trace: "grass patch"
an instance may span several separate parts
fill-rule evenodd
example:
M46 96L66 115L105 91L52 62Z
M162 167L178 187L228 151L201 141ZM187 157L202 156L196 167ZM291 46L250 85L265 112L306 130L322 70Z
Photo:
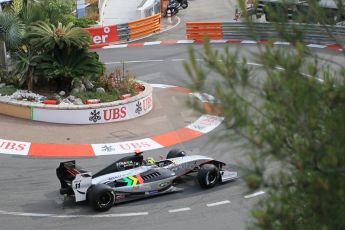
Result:
M17 89L13 86L6 86L1 88L0 89L0 95L3 96L11 95L15 92L16 92Z
M74 95L75 96L79 98L85 103L86 100L89 99L100 99L101 102L110 102L118 100L120 95L118 91L116 90L114 90L109 92L103 93L99 93L92 91L81 92Z

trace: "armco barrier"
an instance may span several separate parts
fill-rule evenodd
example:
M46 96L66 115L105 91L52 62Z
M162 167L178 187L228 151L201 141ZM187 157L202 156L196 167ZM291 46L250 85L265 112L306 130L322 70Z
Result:
M127 23L121 24L116 25L102 26L88 28L84 29L89 32L91 36L91 43L90 48L97 48L102 47L114 42L123 41L129 41L129 40L145 36L151 34L160 30L160 24L161 14L155 14L157 15L150 16L142 19L131 21Z
M158 14L142 19L131 21L128 23L130 31L129 35L130 35L129 39L132 39L145 36L152 33L156 32L160 30L160 23L161 15L159 14Z
M186 35L188 39L200 40L207 36L210 39L236 39L243 40L247 39L262 40L281 40L274 24L270 23L252 23L252 30L250 33L246 23L232 22L190 22L186 24ZM345 44L345 27L335 26L328 26L309 24L300 24L290 23L284 25L285 31L289 34L301 33L301 40L307 43L322 44Z
M202 39L206 36L210 39L222 39L222 22L187 22L186 25L186 31L187 39L193 39L197 40Z

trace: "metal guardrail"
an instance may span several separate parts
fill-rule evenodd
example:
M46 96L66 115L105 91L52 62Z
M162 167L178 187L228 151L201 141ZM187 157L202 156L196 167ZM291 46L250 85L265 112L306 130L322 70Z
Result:
M158 14L140 19L131 21L127 23L112 25L87 28L85 30L89 32L91 36L92 41L90 47L91 48L99 48L107 45L111 43L122 41L128 41L154 33L160 31L161 19L161 15L159 12Z
M219 29L218 23L212 22L191 22L187 24L186 33L188 39L201 39L201 36L207 36L211 39L236 39L244 40L248 39L259 40L276 40L282 41L277 31L275 24L269 23L253 23L250 32L246 23L234 22L221 22L221 29ZM292 35L300 35L300 40L307 43L320 44L336 44L345 45L345 27L339 26L328 26L312 24L304 24L289 23L282 25L285 32ZM221 32L221 38L214 36L214 31ZM205 24L207 24L207 30L205 30ZM215 24L214 28L211 27Z
M206 36L211 39L222 39L222 22L187 22L186 25L186 34L188 39L202 39Z

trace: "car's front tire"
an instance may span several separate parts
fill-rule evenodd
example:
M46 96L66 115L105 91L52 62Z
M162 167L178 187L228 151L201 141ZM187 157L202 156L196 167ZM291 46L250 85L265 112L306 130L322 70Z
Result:
M204 164L206 165L202 165L198 171L197 175L197 179L199 184L202 188L211 188L215 186L218 183L220 174L219 171L218 167L212 164Z
M115 201L115 196L113 191L111 187L107 185L103 184L98 184L94 186L93 186L89 192L88 193L88 199L91 206L94 210L102 212L107 211L114 205Z

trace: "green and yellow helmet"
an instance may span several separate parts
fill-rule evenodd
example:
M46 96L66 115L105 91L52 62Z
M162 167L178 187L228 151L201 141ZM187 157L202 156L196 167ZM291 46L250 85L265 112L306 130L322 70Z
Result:
M151 165L155 164L155 162L154 158L150 157L149 157L145 160L146 164Z

